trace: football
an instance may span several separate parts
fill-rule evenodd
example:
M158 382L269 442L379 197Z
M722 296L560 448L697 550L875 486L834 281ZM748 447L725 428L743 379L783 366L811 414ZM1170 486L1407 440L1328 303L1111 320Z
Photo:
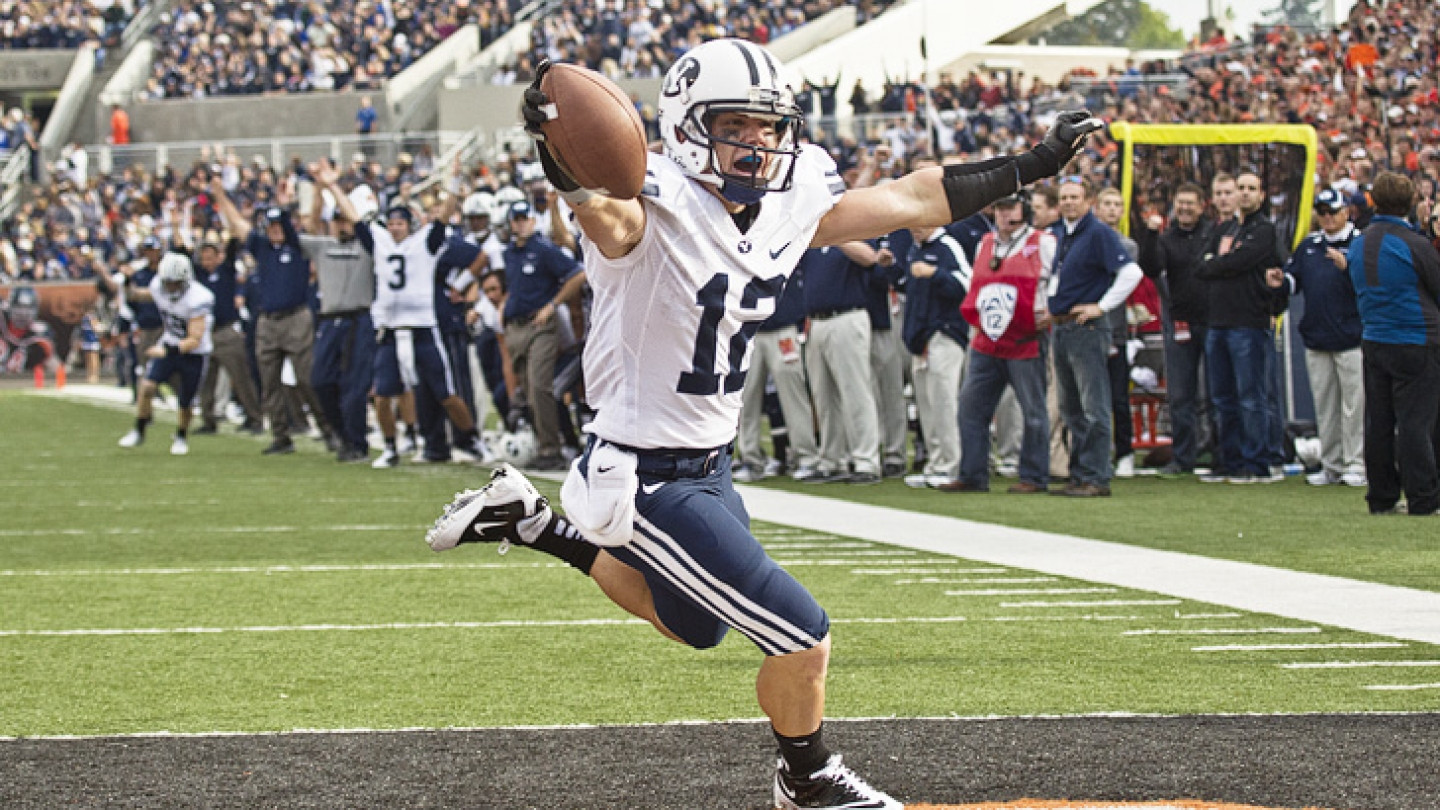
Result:
M632 199L640 194L645 179L647 148L644 127L633 102L621 89L603 75L580 66L562 63L554 65L544 75L540 88L555 107L556 115L541 126L552 154L582 187L604 191L614 198Z

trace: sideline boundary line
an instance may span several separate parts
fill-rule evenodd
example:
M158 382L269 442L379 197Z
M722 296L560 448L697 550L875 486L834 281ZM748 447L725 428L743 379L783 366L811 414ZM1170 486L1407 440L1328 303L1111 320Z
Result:
M750 486L738 486L752 519L788 525L801 525L831 533L997 565L1013 567L1337 627L1387 637L1440 645L1440 593L1247 563L1004 526Z

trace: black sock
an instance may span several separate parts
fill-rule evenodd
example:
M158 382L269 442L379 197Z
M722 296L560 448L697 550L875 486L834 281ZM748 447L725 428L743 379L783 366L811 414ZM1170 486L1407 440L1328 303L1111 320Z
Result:
M395 437L384 437L384 443L387 450L393 453L398 451L396 449L397 446Z
M771 727L779 745L780 753L786 764L786 769L791 776L806 777L822 769L830 758L830 752L822 740L823 724L812 733L801 737L787 737L780 734Z
M176 438L183 440L187 438L187 429L177 428L175 434Z
M151 420L151 417L137 417L135 424L135 428L139 435L143 437L145 435L147 427Z
M588 576L600 549L586 540L577 529L557 513L552 512L551 518L533 542L525 543L532 548L558 558L576 568Z
M418 431L416 425L407 423L404 427L406 437L413 443L417 440Z

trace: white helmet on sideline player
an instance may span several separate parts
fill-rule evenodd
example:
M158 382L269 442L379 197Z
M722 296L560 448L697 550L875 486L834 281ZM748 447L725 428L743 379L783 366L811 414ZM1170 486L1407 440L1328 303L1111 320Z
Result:
M476 217L483 216L488 218L493 216L495 205L495 195L488 192L477 191L466 197L462 204L461 212L464 217Z
M183 254L170 252L165 254L160 260L157 275L161 281L164 291L172 300L177 299L185 293L194 275L191 260Z
M789 189L799 148L797 135L804 122L782 64L764 48L740 39L716 39L693 48L672 65L664 79L658 105L659 123L667 155L692 177L717 187L731 202L746 203L756 202L765 192ZM755 146L714 136L710 130L714 115L730 111L773 122L778 139L774 147ZM753 152L747 159L754 168L747 173L717 171L714 147L717 142Z

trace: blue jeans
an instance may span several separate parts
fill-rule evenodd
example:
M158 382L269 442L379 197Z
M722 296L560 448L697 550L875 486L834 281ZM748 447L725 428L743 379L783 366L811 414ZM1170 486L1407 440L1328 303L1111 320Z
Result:
M1269 426L1269 411L1266 401L1270 387L1263 378L1266 371L1265 342L1270 339L1267 330L1248 328L1211 328L1206 341L1206 359L1210 392L1218 426L1216 471L1240 475L1268 475L1267 445Z
M1049 425L1046 404L1046 364L1043 356L1029 359L1006 359L976 352L972 347L959 401L959 427L962 449L960 480L979 489L988 489L989 471L990 426L999 401L1007 384L1013 387L1023 415L1023 424L1019 471L1021 480L1045 488L1049 481Z
M1185 470L1193 469L1205 435L1201 419L1209 419L1209 410L1201 396L1200 385L1205 346L1208 331L1205 326L1191 323L1189 327L1191 338L1183 342L1176 341L1171 333L1166 335L1165 342L1165 377L1168 403L1172 427L1172 449L1174 462Z
M1109 326L1102 319L1084 324L1072 322L1055 325L1053 333L1053 346L1059 410L1071 437L1069 473L1072 483L1108 486L1111 478L1112 422L1113 415L1108 360L1111 337Z

